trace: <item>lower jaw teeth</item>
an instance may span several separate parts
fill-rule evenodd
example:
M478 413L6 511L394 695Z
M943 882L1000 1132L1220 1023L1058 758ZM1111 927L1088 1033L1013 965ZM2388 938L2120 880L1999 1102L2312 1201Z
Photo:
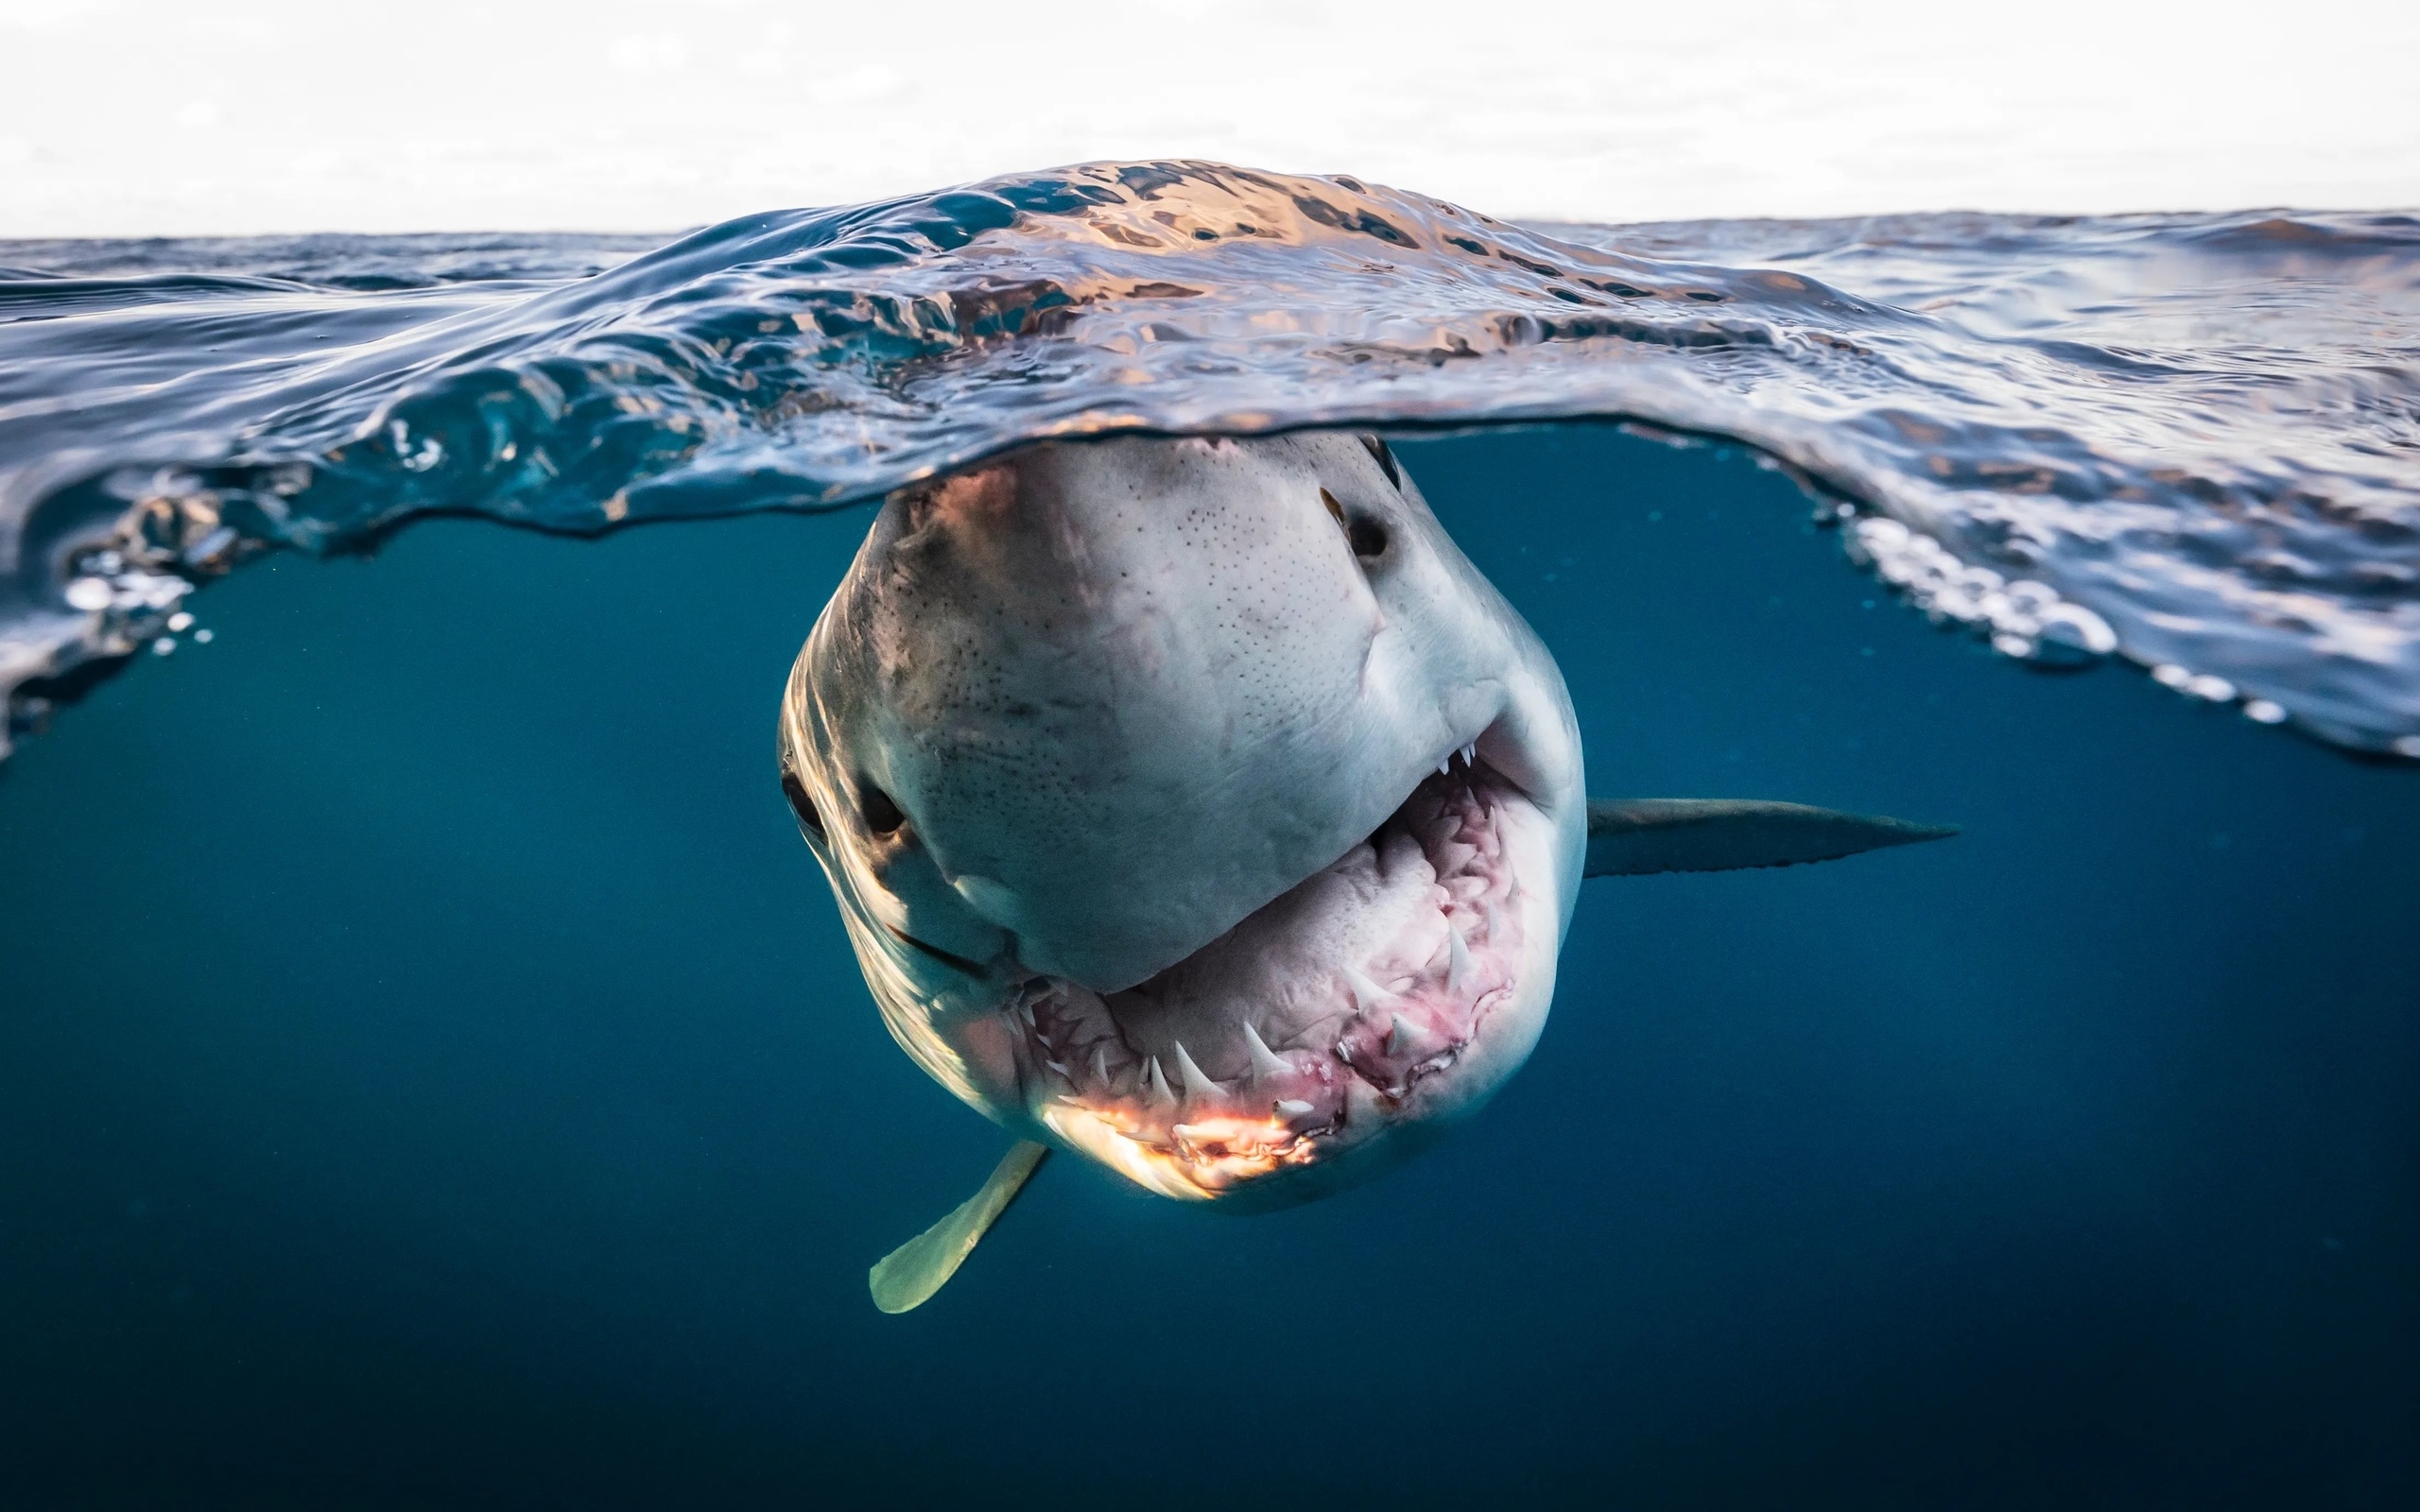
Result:
M1251 1023L1247 1022L1240 1025L1253 1073L1257 1078L1291 1073L1290 1065L1272 1052Z

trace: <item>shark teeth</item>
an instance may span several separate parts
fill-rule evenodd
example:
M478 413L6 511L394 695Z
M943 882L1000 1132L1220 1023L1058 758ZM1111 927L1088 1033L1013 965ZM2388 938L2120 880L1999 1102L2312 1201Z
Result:
M1527 933L1513 840L1496 810L1503 800L1495 778L1477 772L1475 743L1455 747L1439 765L1449 780L1421 784L1389 821L1338 868L1401 897L1401 917L1386 938L1349 936L1288 991L1207 994L1186 981L1153 982L1104 997L1073 984L1041 977L1021 982L1004 1005L1013 1023L1028 1025L1030 1096L1083 1109L1127 1138L1218 1184L1270 1151L1289 1164L1324 1157L1322 1141L1346 1140L1345 1108L1363 1085L1397 1101L1453 1066L1519 973L1512 955ZM1190 1035L1229 1075L1217 1080L1177 1034Z
M1218 1096L1224 1090L1201 1070L1179 1040L1173 1043L1173 1052L1186 1101L1192 1103Z
M1446 985L1449 991L1460 993L1467 988L1475 973L1475 967L1469 951L1459 930L1449 924L1446 933L1449 962Z
M1367 1013L1392 999L1393 995L1358 971L1350 966L1341 967L1341 973L1354 999L1357 1011Z
M1291 1072L1290 1064L1273 1053L1248 1020L1240 1025L1254 1079L1264 1079Z

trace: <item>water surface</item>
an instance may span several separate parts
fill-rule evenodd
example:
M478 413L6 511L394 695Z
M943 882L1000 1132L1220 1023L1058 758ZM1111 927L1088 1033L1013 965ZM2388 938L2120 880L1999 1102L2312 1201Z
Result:
M582 532L639 520L841 505L1036 438L1127 431L1241 434L1347 421L1426 424L1599 416L1751 442L1836 499L1851 550L1917 602L2017 658L2066 663L2118 651L2181 692L2368 752L2420 753L2420 228L2411 215L2267 212L2078 218L1936 215L1850 221L1526 227L1349 178L1296 179L1203 163L1089 164L865 206L745 216L643 252L631 238L327 238L264 242L9 244L0 286L0 675L19 725L38 724L84 666L152 643L190 584L266 543L340 550L423 513L465 512Z

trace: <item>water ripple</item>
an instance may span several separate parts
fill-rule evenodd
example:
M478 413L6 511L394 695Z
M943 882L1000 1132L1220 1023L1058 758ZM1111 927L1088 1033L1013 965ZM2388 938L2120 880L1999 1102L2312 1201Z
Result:
M845 505L1030 439L1122 432L1246 433L1321 424L1436 425L1606 416L1755 445L1837 501L1849 549L1930 612L2046 665L2121 652L2178 688L2360 749L2420 755L2420 220L2397 215L2260 214L2061 218L1948 215L1834 221L1524 227L1349 178L1297 178L1201 163L1088 164L854 208L755 215L647 250L628 237L406 237L196 242L0 244L0 682L21 725L82 667L155 644L188 584L268 544L338 551L419 514L450 510L579 532L634 520Z

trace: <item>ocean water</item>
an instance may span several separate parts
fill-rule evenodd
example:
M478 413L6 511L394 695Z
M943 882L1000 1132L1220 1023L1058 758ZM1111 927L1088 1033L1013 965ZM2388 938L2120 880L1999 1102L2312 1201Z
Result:
M1003 1143L888 1042L773 779L770 734L782 675L868 517L757 515L569 541L458 519L415 524L367 558L275 556L202 597L215 637L101 684L0 774L0 898L10 991L0 1023L0 1502L10 1505L588 1506L1144 1498L1171 1508L1306 1500L1456 1507L1530 1496L1640 1505L2396 1505L2419 1484L2420 1104L2420 808L2408 769L2357 761L2116 670L2048 677L1928 624L1844 561L1796 487L1747 457L1580 426L1406 441L1398 449L1452 531L1555 647L1578 701L1595 792L1773 796L1962 823L1958 840L1809 868L1589 883L1538 1056L1484 1116L1401 1173L1309 1208L1246 1219L1147 1196L1078 1161L1056 1161L938 1299L901 1318L868 1305L864 1267L976 1186Z
M1634 395L1742 384L1732 424L1524 386L1599 381L1540 340L1468 359L1353 361L1306 317L1259 345L1247 302L1316 310L1328 284L1221 286L1216 350L1112 396L1106 347L1026 317L915 369L835 339L775 377L684 388L710 339L620 375L601 346L645 347L622 305L562 314L627 247L447 241L46 249L36 311L0 326L15 645L37 655L0 794L0 1506L369 1507L1362 1503L1684 1506L2394 1506L2420 1491L2420 776L2393 754L2401 663L2338 656L2314 636L2411 612L2392 588L2403 486L2385 400L2262 429L2246 355L2168 520L2268 521L2212 476L2382 479L2355 513L2299 515L2346 576L2301 628L2169 596L2256 576L2211 531L2159 542L2127 499L1966 487L1961 514L1925 515L1845 390L1834 439L1786 341L1720 354L1635 327ZM1394 435L1447 527L1559 655L1599 795L1774 797L1964 825L1957 840L1807 868L1588 883L1538 1055L1482 1117L1399 1173L1308 1208L1245 1219L1147 1196L1073 1160L1053 1163L942 1295L900 1318L870 1307L864 1268L977 1185L1003 1143L890 1044L773 778L780 680L871 517L846 499L1016 436L1162 422L1161 404L1233 428L1256 392L1269 426L1322 417L1454 422L1617 413L1773 450L1574 421ZM1941 221L1908 232L1973 287L2080 286L2061 259L2097 235L2159 249L2191 230ZM1868 293L1823 307L1898 331L1903 420L2022 395L2107 420L2083 355L2014 388L1928 392L1911 309ZM2113 525L1967 597L1883 521L1968 553L1984 511ZM1835 264L1915 257L1881 230L1759 226L1590 232L1640 261L1684 247L1831 246ZM1980 606L2030 579L2075 611L2048 654ZM2392 363L2339 371L2278 374L2307 395L2391 389ZM985 255L981 236L844 275L901 279ZM550 421L492 374L524 359L569 397ZM684 310L771 300L769 275L719 272ZM2390 276L2372 267L2337 301L2279 276L2323 326ZM2152 631L2259 655L2170 662ZM1340 255L1319 219L1269 262ZM1876 471L1818 472L1793 434ZM753 407L777 381L838 403ZM2285 729L2242 714L2260 696L2293 702ZM545 301L556 345L515 346Z

